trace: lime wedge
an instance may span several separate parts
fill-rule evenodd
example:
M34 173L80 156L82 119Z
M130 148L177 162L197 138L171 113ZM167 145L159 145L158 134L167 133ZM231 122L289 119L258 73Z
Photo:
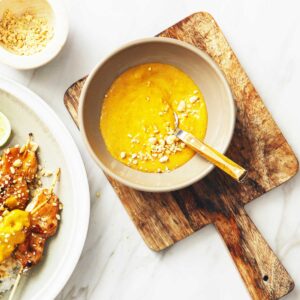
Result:
M10 123L8 119L4 114L0 112L0 147L4 145L7 141L9 139L11 132L11 127Z

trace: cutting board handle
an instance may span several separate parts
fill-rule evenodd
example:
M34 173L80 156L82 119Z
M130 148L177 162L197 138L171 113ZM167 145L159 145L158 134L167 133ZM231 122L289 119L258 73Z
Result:
M215 225L224 240L235 263L251 295L254 300L277 299L288 293L294 286L294 282L277 257L260 233L246 212L243 207L238 207L226 214L219 215L215 221Z

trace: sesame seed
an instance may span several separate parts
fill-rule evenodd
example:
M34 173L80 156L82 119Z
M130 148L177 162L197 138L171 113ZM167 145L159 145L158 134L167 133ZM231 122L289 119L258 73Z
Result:
M168 161L169 159L169 157L165 155L163 156L158 160L162 163L164 163Z

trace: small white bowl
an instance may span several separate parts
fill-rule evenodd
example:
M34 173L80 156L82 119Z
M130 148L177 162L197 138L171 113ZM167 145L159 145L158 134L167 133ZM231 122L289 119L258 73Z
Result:
M66 41L69 31L68 18L63 4L61 0L0 0L0 18L2 18L3 12L8 9L17 14L23 13L27 10L33 9L37 14L47 18L50 23L53 27L53 36L46 46L43 50L32 55L24 56L26 55L18 55L8 50L0 44L0 61L14 68L22 70L38 68L52 60L60 52Z

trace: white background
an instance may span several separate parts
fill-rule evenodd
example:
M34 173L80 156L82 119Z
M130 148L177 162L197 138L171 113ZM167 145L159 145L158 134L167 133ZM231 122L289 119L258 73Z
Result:
M46 66L34 71L19 72L1 65L0 74L24 84L41 96L57 113L71 132L81 151L88 173L92 199L92 209L89 233L82 257L73 275L57 300L72 299L161 300L165 299L180 300L216 299L241 300L250 298L236 269L221 239L213 227L209 226L164 252L155 254L146 247L102 173L91 160L81 141L79 133L72 122L63 104L63 93L69 85L90 71L93 66L121 44L135 39L154 35L192 13L198 11L209 11L219 24L245 69L297 155L300 156L300 93L300 1L225 0L221 1L213 0L198 1L192 0L65 0L70 22L70 35L66 45L61 54L52 62ZM300 299L300 188L298 175L288 183L253 202L246 208L255 223L295 280L296 288L285 300ZM96 198L96 192L100 192L100 197Z

